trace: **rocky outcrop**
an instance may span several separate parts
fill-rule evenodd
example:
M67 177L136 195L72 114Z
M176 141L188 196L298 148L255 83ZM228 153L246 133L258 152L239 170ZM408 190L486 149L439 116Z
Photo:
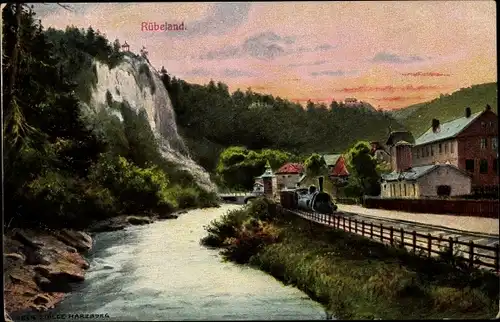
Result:
M131 225L143 225L153 223L157 219L161 220L166 219L177 219L179 214L183 213L183 211L176 213L164 213L157 215L153 217L143 216L119 216L111 218L106 220L100 221L95 223L89 227L89 231L94 233L101 232L107 232L121 230Z
M90 267L81 254L91 249L92 245L92 239L87 233L69 230L53 231L17 230L5 232L4 239L4 274L5 284L4 288L5 308L5 314L29 310L44 311L51 308L63 298L65 293L70 292L74 283L78 283L84 280L84 271Z
M128 216L130 217L127 217L127 222L131 224L132 225L142 225L149 224L153 222L153 220L147 217L132 216Z
M54 234L59 240L81 252L86 252L91 249L92 245L92 238L87 234L83 232L66 229L64 229L59 232Z

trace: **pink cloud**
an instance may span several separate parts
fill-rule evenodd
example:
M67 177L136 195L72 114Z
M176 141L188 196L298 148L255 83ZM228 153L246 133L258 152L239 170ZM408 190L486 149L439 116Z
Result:
M416 72L414 73L403 73L400 75L407 76L411 76L418 77L416 76L434 77L438 77L451 76L450 74L446 74L437 72Z
M355 93L370 92L387 92L408 91L424 91L442 89L442 86L430 85L422 85L416 86L412 85L398 86L387 85L389 86L363 86L353 87L349 88L335 89L336 92Z
M391 97L373 98L371 99L378 101L391 102L395 102L411 100L421 100L425 98L421 96L393 96Z

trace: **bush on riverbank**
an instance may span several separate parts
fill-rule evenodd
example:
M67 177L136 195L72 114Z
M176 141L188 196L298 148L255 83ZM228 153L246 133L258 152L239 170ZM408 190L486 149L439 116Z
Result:
M260 247L254 244L257 239L253 238L257 233L262 237L266 234L271 233L268 227L267 221L272 221L273 218L276 218L276 206L273 202L266 199L259 198L247 204L244 208L230 211L219 219L213 220L209 225L204 227L209 234L201 240L201 244L211 247L228 247L232 249L225 252L228 257L234 256L237 251L238 247L230 246L239 242L242 248L241 252L247 252L242 249L251 244L255 245L249 248L254 250ZM262 239L267 241L266 237ZM273 238L268 239L273 241Z
M249 247L247 242L249 230L241 224L242 220L250 221L254 218L248 208L232 214L228 214L215 224L208 227L209 235L214 244L224 247L222 253L227 258L240 263L245 262L269 273L285 283L294 285L325 305L337 319L347 319L381 318L385 319L466 318L490 318L497 313L498 307L499 278L491 273L474 269L470 270L459 269L444 260L423 258L402 249L393 248L359 236L313 224L301 218L288 216L277 220L262 220L261 226L271 227L279 238L269 241L264 238L260 243L261 247Z

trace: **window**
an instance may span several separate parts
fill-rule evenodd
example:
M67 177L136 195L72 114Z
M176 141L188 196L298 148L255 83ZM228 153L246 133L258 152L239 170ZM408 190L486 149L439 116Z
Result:
M450 153L453 154L454 152L454 142L451 142L450 145Z
M403 195L402 194L402 186L403 185L399 184L399 196Z
M488 163L486 159L481 159L480 162L480 172L481 174L485 174L488 173Z
M498 139L497 137L493 137L491 142L492 144L492 148L493 150L497 150L498 148Z
M434 156L434 148L433 150L434 146L432 144L430 148L431 156Z
M481 138L480 145L481 149L485 149L487 144L487 142L486 138Z
M465 165L466 171L473 172L474 172L474 160L472 159L468 159L465 161Z
M421 153L422 159L425 155L425 153L424 148L421 148Z
M419 149L417 149L416 152L416 157L418 160L419 156Z
M484 128L486 124L485 122L481 122L481 126Z
M404 196L407 196L407 186L408 185L404 184Z
M443 153L442 152L442 145L440 142L438 148L439 146L439 154Z
M448 143L445 143L444 146L444 151L446 155L448 152Z
M430 148L428 145L426 148L426 156L429 156L430 154Z

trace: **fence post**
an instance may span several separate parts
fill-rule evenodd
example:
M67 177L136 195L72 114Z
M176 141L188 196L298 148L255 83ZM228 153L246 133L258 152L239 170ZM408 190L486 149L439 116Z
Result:
M342 225L344 232L346 229L345 221L346 222L345 217L344 216L343 219L343 227Z
M413 230L412 235L413 251L415 254L416 252L416 232L417 231Z
M383 243L384 240L383 233L383 226L384 225L380 224L380 239Z
M362 221L362 236L364 236L365 230L365 223L363 219Z
M432 237L430 233L428 233L428 237L427 235L428 241L427 245L428 249L428 257L431 257L432 253Z
M329 226L331 226L331 220L332 218L330 214L327 218L328 227Z
M349 232L351 232L351 219L349 216L348 222L349 228Z
M403 248L407 246L405 246L404 237L404 229L402 228L400 228L400 234L402 246Z
M450 256L453 256L453 245L454 247L453 238L451 237L449 237L449 249L448 251Z
M474 243L471 239L470 241L469 244L469 267L471 267L472 268L474 264Z
M500 251L500 246L497 242L494 247L495 247L495 269L497 273L500 271L499 263Z
M355 233L357 234L357 219L355 219L354 222Z
M393 226L390 226L390 243L392 247L394 243L394 241L393 235L394 231Z
M373 236L373 222L370 222L370 237L372 240Z

